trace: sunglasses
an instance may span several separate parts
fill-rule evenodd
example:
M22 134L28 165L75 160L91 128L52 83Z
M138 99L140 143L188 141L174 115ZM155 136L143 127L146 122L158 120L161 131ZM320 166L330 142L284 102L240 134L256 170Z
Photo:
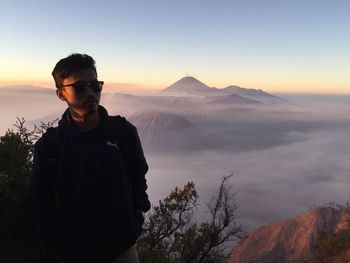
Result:
M96 93L97 93L101 92L104 82L104 81L93 80L91 81L84 81L80 80L71 84L63 85L59 86L61 87L65 87L72 86L74 89L78 94L82 94L86 92L87 87L89 87Z

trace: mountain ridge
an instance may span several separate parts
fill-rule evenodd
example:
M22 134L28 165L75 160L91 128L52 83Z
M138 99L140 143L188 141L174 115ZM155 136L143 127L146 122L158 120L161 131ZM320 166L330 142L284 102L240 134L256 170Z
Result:
M349 229L349 215L347 212L338 210L330 207L318 208L298 216L273 224L264 225L252 231L247 238L238 243L232 250L227 263L271 263L280 262L289 263L310 262L314 259L315 253L315 246L320 237L323 232L330 232L334 233L343 229Z

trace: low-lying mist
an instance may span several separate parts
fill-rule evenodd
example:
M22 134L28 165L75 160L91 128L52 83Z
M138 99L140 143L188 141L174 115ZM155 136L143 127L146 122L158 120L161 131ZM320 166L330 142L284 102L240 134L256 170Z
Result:
M176 186L182 186L189 181L194 181L201 200L201 210L217 191L222 175L235 174L231 181L237 194L239 219L251 229L257 226L278 221L306 211L315 205L321 205L330 201L343 203L350 199L348 192L350 185L350 113L350 97L329 97L329 104L326 96L318 97L289 96L289 103L267 105L263 104L236 104L226 100L219 103L207 97L141 96L114 93L102 95L101 105L105 106L111 115L118 114L126 116L138 129L150 168L147 177L149 188L148 192L153 205L163 198ZM29 91L17 89L0 89L1 135L15 122L17 116L27 118L29 126L60 117L67 105L58 100L53 90L33 89Z

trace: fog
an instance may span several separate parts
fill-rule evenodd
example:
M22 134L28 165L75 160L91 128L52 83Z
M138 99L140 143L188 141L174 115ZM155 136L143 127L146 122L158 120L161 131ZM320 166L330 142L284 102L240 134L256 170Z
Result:
M189 181L194 181L201 200L200 212L204 213L206 204L217 191L222 176L234 173L231 182L237 194L237 202L240 204L238 214L240 221L251 229L264 224L276 222L307 211L311 207L331 201L344 203L349 200L350 174L350 98L345 96L322 96L282 95L290 102L268 105L251 105L222 102L218 103L207 97L139 96L115 93L103 95L101 102L111 114L120 114L125 116L138 128L150 168L147 177L149 187L148 192L153 205L163 198L176 186L182 186ZM55 95L54 90L46 90L33 87L27 90L18 88L0 88L1 134L14 123L16 116L25 117L30 127L41 121L48 121L60 116L66 107Z
M349 199L348 189L350 181L349 176L350 166L349 162L350 146L349 136L350 126L339 129L320 129L311 133L302 141L261 150L250 151L231 154L221 153L217 151L203 151L180 158L149 156L149 160L151 167L151 174L149 181L151 197L154 202L166 194L173 185L183 185L186 181L191 180L195 182L202 200L207 201L217 188L221 176L234 172L236 176L231 180L237 193L237 199L240 204L239 213L241 220L251 228L264 224L276 222L306 211L315 205L321 205L327 202L332 201L343 203Z

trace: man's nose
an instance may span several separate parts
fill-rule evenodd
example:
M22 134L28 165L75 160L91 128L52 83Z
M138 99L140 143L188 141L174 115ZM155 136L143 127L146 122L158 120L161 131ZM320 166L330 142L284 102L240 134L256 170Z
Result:
M87 85L85 88L85 92L84 93L86 97L89 96L97 97L96 96L96 92L94 91L92 86L91 85Z

